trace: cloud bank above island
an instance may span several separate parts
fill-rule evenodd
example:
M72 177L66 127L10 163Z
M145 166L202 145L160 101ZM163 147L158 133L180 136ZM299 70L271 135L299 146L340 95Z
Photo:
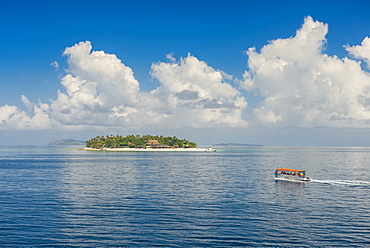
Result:
M149 92L142 91L132 69L125 65L115 54L108 54L103 51L93 51L91 41L81 42L65 49L63 54L67 57L68 67L60 82L64 90L58 91L56 99L52 99L46 103L41 102L31 103L26 96L21 96L24 108L6 105L0 107L0 130L43 130L47 129L68 130L80 130L88 128L131 127L154 127L189 128L216 127L244 128L256 126L277 127L320 127L339 128L343 127L364 128L370 127L370 73L360 66L363 61L370 69L370 38L365 37L361 44L353 46L345 45L344 48L351 58L341 58L324 53L328 25L314 20L308 15L294 37L278 39L271 41L258 51L254 48L249 48L246 53L248 57L247 66L242 79L237 79L218 69L213 68L203 61L190 54L177 61L171 53L167 55L169 62L152 63L150 74L159 84L157 88ZM256 95L262 99L256 106L250 107L248 103L250 95ZM52 66L59 68L58 64L53 62Z

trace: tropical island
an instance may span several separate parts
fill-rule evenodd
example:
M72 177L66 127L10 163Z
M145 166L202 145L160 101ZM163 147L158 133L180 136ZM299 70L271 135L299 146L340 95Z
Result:
M197 144L193 142L189 141L185 139L180 139L175 136L174 137L170 137L147 135L139 136L141 135L129 135L125 136L119 135L113 136L112 134L107 136L97 136L87 141L86 142L86 148L83 150L94 150L117 151L207 151L210 149L205 149L197 148Z

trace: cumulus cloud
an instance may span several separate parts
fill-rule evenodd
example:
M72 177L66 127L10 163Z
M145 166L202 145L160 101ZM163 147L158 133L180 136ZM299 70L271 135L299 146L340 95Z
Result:
M146 124L149 118L153 113L150 106L155 106L156 100L149 93L141 92L139 87L139 83L135 78L132 69L123 64L115 55L109 54L102 51L92 51L92 46L90 42L86 41L65 49L64 53L68 58L68 74L62 78L61 83L65 88L65 92L58 92L58 96L56 100L52 100L50 106L52 119L61 125L71 127L76 126L83 128L86 126L107 127L138 126Z
M314 20L310 17L306 17L302 27L297 31L295 36L285 39L279 39L272 41L258 52L252 47L247 52L249 70L244 73L244 80L241 86L246 90L257 93L265 99L253 111L252 120L259 125L274 126L290 126L313 127L317 126L332 127L368 127L370 123L370 75L361 69L359 62L346 58L341 59L336 56L330 56L322 52L326 41L325 37L328 31L328 25ZM366 38L361 46L346 47L356 58L368 60L368 38Z
M370 40L367 36L360 45L344 47L354 59L331 56L324 53L328 25L307 16L302 26L293 37L277 39L270 42L259 51L255 48L251 48L246 52L248 56L247 68L242 79L234 81L240 82L240 89L235 88L230 82L234 77L214 68L190 54L176 61L172 53L166 55L168 62L153 62L150 73L159 86L150 92L142 91L132 69L124 64L116 55L94 50L90 41L81 42L65 49L63 54L67 57L68 67L60 82L62 87L55 98L46 103L41 102L33 103L25 96L20 97L25 109L7 105L0 107L0 129L55 129L76 130L88 127L100 128L113 127L171 127L180 128L267 126L326 127L370 127L370 75L360 67L363 60L369 67L370 55ZM248 104L244 90L259 96L260 102L254 109L248 110ZM52 66L59 68L58 62L53 62Z
M15 106L11 106L7 105L0 107L0 126L2 129L17 130L29 130L27 129L36 130L49 129L51 126L51 121L49 117L49 106L46 104L40 102L36 104L31 103L25 96L22 96L22 100L26 107L29 108L27 112L22 110Z
M368 37L367 37L362 41L361 45L355 46L348 46L350 45L345 46L346 50L353 56L358 59L362 59L363 60L367 63L367 67L370 68L370 38Z
M144 92L140 90L139 82L135 79L133 71L114 55L99 51L92 51L92 44L87 40L65 49L63 54L67 57L68 65L67 74L60 81L65 90L57 92L57 98L47 103L32 103L23 95L22 101L27 111L22 110L14 106L3 106L0 110L0 128L29 129L45 129L49 128L70 129L82 129L88 127L128 127L147 126L196 127L206 125L224 126L246 124L242 119L241 114L246 105L246 101L236 89L223 81L226 75L210 67L203 62L190 55L176 64L171 54L168 58L173 62L153 64L151 74L160 82L160 86L152 92ZM55 67L58 63L52 63ZM172 84L171 80L175 80Z
M107 54L102 51L95 51L91 52L92 48L92 44L88 41L86 42L81 42L71 47L65 49L64 54L68 57L69 71L74 76L87 82L93 82L96 86L97 92L100 92L105 97L109 97L109 101L117 101L126 104L135 104L137 100L136 97L139 91L139 83L135 78L132 69L126 66L113 54Z
M207 124L214 126L246 126L247 124L241 115L247 106L247 102L240 92L229 84L224 81L225 77L223 73L210 67L204 62L189 54L186 58L182 58L178 63L157 63L152 65L152 76L162 84L156 90L152 91L152 95L159 99L163 105L162 107L166 106L166 110L169 115L167 119L171 122L177 120L190 126L197 127Z

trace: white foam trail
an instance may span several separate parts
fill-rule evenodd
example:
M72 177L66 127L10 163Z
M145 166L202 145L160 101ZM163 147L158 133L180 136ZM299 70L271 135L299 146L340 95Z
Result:
M370 181L360 181L342 180L313 180L310 182L314 182L326 184L336 185L353 186L370 186Z

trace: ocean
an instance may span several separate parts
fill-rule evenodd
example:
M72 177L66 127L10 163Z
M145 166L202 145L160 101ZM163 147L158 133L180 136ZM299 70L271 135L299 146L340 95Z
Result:
M46 146L0 146L0 246L37 247L57 246L62 247L151 247L155 246L198 247L202 246L305 247L319 246L326 247L362 247L370 245L370 148L284 147L248 147L241 149L221 147L215 153L197 152L101 152L72 150L68 147L57 147L53 150ZM305 169L313 181L306 183L274 181L274 172L276 167Z

